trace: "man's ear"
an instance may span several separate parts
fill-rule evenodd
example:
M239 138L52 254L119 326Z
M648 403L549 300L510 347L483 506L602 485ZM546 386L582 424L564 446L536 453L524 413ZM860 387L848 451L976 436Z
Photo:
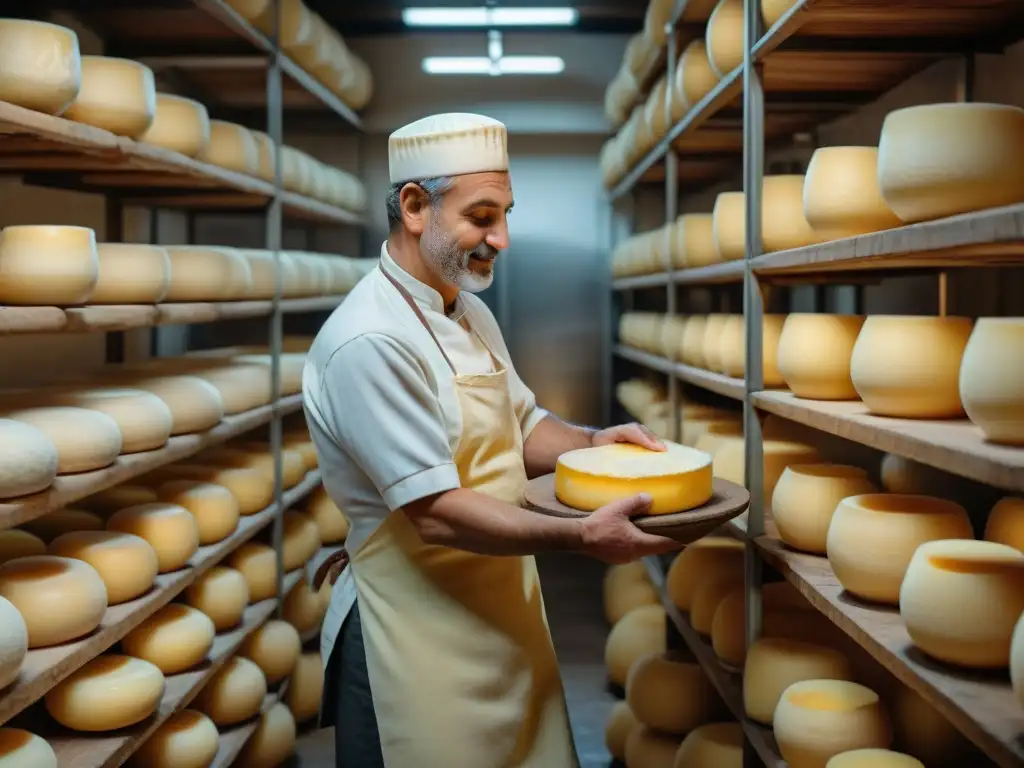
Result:
M426 228L428 211L430 204L428 195L421 187L414 183L406 183L400 193L400 205L403 227L406 231L415 236L421 236Z

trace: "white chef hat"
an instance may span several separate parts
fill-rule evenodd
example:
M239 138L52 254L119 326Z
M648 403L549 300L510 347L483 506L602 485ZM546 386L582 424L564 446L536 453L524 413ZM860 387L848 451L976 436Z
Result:
M389 139L389 162L390 180L392 184L438 177L460 175L491 171L507 171L509 167L507 148L507 130L501 122L481 115L466 113L448 113L430 116L411 123L392 133Z

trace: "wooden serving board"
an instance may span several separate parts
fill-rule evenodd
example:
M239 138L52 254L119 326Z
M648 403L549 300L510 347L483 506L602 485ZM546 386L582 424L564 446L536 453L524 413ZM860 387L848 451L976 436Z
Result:
M725 480L714 478L712 496L707 503L700 507L678 513L659 515L650 515L633 518L634 523L644 531L672 538L682 543L689 543L701 538L744 512L749 504L749 492L743 487ZM555 482L553 473L534 479L528 483L524 499L526 508L539 513L557 517L572 518L584 518L591 513L564 505L555 497Z

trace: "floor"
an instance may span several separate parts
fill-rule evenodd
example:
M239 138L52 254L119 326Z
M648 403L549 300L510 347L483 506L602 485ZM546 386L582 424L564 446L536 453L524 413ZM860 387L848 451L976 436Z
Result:
M603 659L604 643L608 628L603 616L601 585L604 567L595 561L575 555L555 554L538 558L548 618L561 667L572 728L581 768L608 768L610 759L604 744L604 727L606 719L615 700L607 691ZM333 730L320 730L300 736L292 768L335 768L333 756Z

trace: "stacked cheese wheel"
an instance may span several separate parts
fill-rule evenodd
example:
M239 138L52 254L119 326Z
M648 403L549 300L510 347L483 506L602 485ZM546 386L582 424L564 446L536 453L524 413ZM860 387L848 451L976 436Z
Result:
M724 260L716 244L713 214L707 213L688 213L680 216L673 222L653 230L630 237L618 245L612 256L612 273L615 278L658 273L670 269L678 270L705 267Z

